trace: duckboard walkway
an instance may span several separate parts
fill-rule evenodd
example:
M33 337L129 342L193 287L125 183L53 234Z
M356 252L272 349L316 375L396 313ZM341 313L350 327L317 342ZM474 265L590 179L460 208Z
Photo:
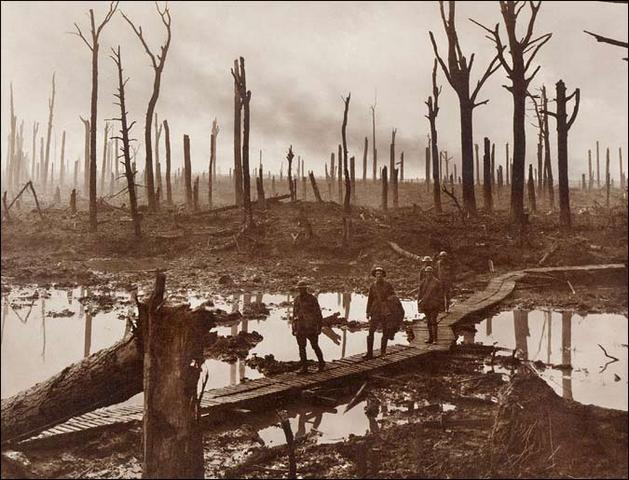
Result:
M577 273L595 273L603 271L626 271L625 264L608 264L567 267L556 267L534 268L506 273L490 280L484 290L473 294L461 303L453 305L449 312L442 313L439 318L438 342L431 345L425 344L428 329L422 324L417 324L413 327L415 338L409 346L395 345L389 347L386 356L365 360L362 353L326 363L325 371L304 375L293 372L248 381L238 384L205 391L201 401L202 416L210 421L219 421L233 411L251 409L300 397L304 391L367 377L380 370L413 361L433 352L447 351L456 340L452 326L473 315L480 313L500 302L513 292L517 281L530 274ZM31 441L129 422L143 420L143 405L105 407L70 419L24 441Z

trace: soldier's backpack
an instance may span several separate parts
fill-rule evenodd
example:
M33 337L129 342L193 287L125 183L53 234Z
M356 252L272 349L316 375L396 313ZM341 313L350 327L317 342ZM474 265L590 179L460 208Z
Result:
M405 313L404 309L400 300L396 295L392 295L387 298L388 307L390 312L387 319L387 328L393 331L394 334L402 325Z

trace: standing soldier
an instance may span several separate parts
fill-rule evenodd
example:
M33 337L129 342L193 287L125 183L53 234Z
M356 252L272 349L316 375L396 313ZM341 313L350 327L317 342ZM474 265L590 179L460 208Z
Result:
M432 266L432 258L429 256L424 256L421 261L420 269L419 274L419 282L420 286L424 276L424 274L423 276L424 271L427 266Z
M453 279L453 267L447 252L441 251L439 254L439 259L437 265L437 276L441 283L443 289L445 310L449 312L449 309Z
M388 281L384 280L386 273L382 267L378 266L373 268L371 274L376 278L375 282L370 286L366 311L369 322L369 332L367 338L367 354L362 358L369 359L373 358L373 348L375 331L380 327L383 329L383 335L381 341L381 355L385 355L389 332L385 330L387 325L387 321L390 314L388 300L390 296L395 295L392 285Z
M307 291L308 283L302 279L297 285L299 293L294 301L293 308L293 318L292 333L296 337L299 348L299 352L300 360L302 365L300 373L308 373L306 349L307 341L309 341L318 359L319 365L319 371L323 371L325 364L322 352L318 344L318 337L321 332L322 324L322 313L317 299Z
M437 340L437 320L439 312L443 310L444 305L443 298L443 292L441 283L437 277L436 279L432 266L427 266L424 271L424 278L421 283L418 298L418 309L424 312L428 324L429 338L425 343L435 343Z

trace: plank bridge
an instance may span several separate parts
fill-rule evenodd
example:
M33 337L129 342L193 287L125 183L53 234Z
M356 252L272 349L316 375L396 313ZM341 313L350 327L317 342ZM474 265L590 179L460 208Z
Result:
M252 380L218 389L206 390L201 400L202 415L212 421L219 421L231 411L239 409L254 409L262 405L275 404L300 397L302 391L360 379L388 367L402 365L434 352L448 351L456 339L452 326L473 315L480 313L500 302L513 292L517 281L528 275L616 272L627 271L624 264L536 268L512 272L497 276L490 280L485 290L475 293L464 301L453 306L449 312L440 314L438 330L438 343L430 345L425 344L428 329L422 324L413 326L415 338L409 346L396 345L389 347L387 356L364 360L361 353L327 363L324 371L301 376L294 372ZM74 417L61 424L52 427L25 441L41 439L129 422L143 420L143 405L103 407L89 413Z

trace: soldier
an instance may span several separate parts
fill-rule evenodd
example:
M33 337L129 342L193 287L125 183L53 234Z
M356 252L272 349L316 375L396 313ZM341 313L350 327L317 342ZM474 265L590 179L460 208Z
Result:
M439 259L437 263L437 276L442 285L444 296L445 311L449 311L449 307L451 296L451 292L453 280L453 267L447 252L441 251L439 254Z
M429 338L425 343L435 343L437 340L437 320L439 312L443 309L444 305L443 300L443 292L441 283L437 277L436 279L432 266L427 266L424 271L424 278L421 283L418 298L418 309L424 312L428 324Z
M318 337L321 332L322 324L322 313L317 299L307 291L308 283L302 279L297 285L299 293L294 301L293 310L293 317L292 334L296 336L299 349L299 354L302 367L299 373L308 373L306 349L307 341L309 341L318 359L319 365L319 371L323 370L325 366L322 352L318 344Z
M381 341L381 355L386 354L386 347L390 331L384 331L387 326L387 322L390 311L388 301L389 297L395 295L392 285L384 279L387 276L385 270L378 266L373 269L371 273L376 279L369 289L369 293L366 311L369 322L369 332L367 338L367 354L362 358L369 359L373 358L373 347L375 331L380 327L383 329L383 335Z
M420 285L423 278L423 273L426 267L428 266L432 266L432 258L429 256L424 256L421 261L420 269L419 274L419 282L418 282Z

